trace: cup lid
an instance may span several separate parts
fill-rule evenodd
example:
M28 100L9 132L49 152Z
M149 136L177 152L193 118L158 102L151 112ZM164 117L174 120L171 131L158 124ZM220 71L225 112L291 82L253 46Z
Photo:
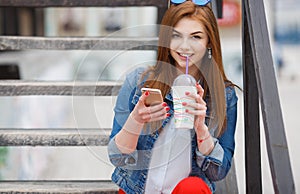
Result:
M194 86L196 83L196 81L194 77L188 74L183 74L179 75L175 80L174 79L173 86Z

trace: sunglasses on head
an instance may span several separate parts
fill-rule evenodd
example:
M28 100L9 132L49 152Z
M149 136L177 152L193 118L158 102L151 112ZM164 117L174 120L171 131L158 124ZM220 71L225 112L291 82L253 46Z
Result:
M193 3L199 6L204 6L211 2L211 0L192 0ZM187 1L188 0L170 0L169 2L169 6L170 8L170 4L178 5L183 3Z

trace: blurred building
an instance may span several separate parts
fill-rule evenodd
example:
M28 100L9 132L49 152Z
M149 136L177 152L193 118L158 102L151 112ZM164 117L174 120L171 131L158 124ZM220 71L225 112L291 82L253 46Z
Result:
M300 76L299 62L300 58L298 53L300 48L300 19L299 21L300 13L300 2L297 0L292 0L282 1L276 0L274 7L274 32L273 36L275 45L274 53L278 53L275 56L275 61L280 70L280 74L285 77L289 77L291 80L295 79Z

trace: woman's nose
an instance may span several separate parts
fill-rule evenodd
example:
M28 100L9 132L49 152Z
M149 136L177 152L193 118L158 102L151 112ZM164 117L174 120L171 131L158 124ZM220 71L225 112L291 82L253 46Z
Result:
M190 46L191 46L188 40L189 39L183 38L181 44L180 45L180 49L184 51L189 50L190 50Z

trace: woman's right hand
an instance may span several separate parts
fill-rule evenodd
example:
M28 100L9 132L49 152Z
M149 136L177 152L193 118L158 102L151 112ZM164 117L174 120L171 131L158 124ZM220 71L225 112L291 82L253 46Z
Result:
M156 105L150 106L146 106L145 103L146 98L149 96L149 92L145 92L139 99L138 103L136 105L131 114L132 118L134 118L137 122L141 123L145 123L149 122L162 120L166 118L171 115L168 112L170 109L167 104L167 103L164 102Z
M170 109L165 102L155 105L146 107L145 103L145 99L149 96L149 92L145 92L140 98L138 102L133 110L130 114L122 129L116 136L115 141L119 149L122 153L128 154L133 152L136 148L139 136L144 124L148 122L157 121L164 119L170 115L171 114L167 113Z

